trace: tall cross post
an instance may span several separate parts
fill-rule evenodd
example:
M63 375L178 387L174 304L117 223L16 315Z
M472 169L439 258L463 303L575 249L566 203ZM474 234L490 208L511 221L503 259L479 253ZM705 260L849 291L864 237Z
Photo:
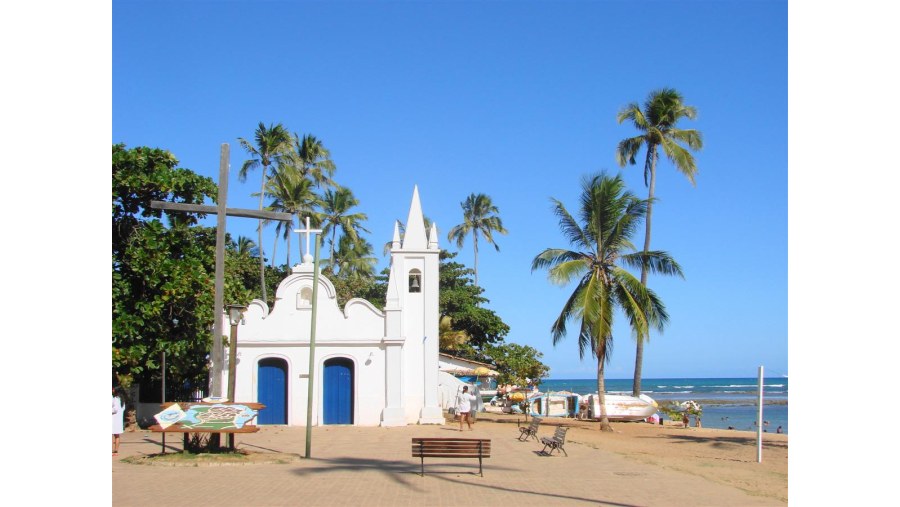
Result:
M293 216L288 213L261 211L226 207L230 151L229 144L222 143L220 153L220 164L217 205L213 206L157 201L151 201L151 209L217 215L216 235L213 340L211 355L212 360L210 386L211 396L222 397L222 375L224 359L224 345L222 341L222 317L224 305L223 300L224 296L225 222L226 216L237 216L251 218L277 220L290 222Z
M306 444L305 457L308 459L311 455L311 433L314 385L315 357L315 346L317 311L317 302L319 267L320 247L320 237L321 229L311 229L310 224L310 219L307 215L305 222L306 222L306 229L297 229L293 231L302 234L306 234L307 244L306 254L304 258L304 262L308 262L309 258L309 243L311 234L316 234L315 245L315 255L313 261L313 282L311 318L308 375L307 415L306 426Z

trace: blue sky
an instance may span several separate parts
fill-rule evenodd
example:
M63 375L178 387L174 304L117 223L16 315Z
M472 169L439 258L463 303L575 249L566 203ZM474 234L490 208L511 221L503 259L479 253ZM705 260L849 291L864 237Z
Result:
M645 349L644 377L754 376L760 364L773 377L788 373L788 43L787 2L381 2L112 2L112 142L169 149L183 166L216 179L220 143L232 146L228 206L255 208L260 175L257 170L242 185L235 174L246 157L236 138L251 138L258 122L281 122L293 132L315 134L330 149L337 168L336 179L356 192L376 251L391 237L394 219L405 220L413 187L418 184L425 214L438 224L443 248L458 250L446 240L447 231L462 220L460 204L471 192L491 195L510 234L497 237L499 252L481 243L478 277L492 308L512 327L507 340L540 349L553 378L592 378L596 367L593 360L579 360L574 335L553 347L548 329L572 288L549 285L544 272L530 273L531 259L546 247L567 247L549 207L552 196L575 208L582 176L600 171L621 172L633 192L646 197L641 167L618 168L613 155L617 142L636 131L614 120L620 108L663 86L677 88L700 115L681 126L702 131L705 147L696 157L699 171L695 188L665 160L659 164L652 247L669 251L682 265L686 279L651 278L650 284L666 302L672 320L663 335L654 335ZM607 378L630 378L633 372L634 343L621 316ZM256 238L254 220L229 218L228 232ZM472 243L468 238L456 260L472 266ZM273 231L268 229L262 246L271 256ZM283 243L276 258L283 262Z

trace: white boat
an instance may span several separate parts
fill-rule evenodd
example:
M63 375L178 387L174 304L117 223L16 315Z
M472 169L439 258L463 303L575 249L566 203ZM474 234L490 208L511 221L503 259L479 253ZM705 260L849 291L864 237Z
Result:
M613 421L638 421L646 419L658 411L658 404L651 398L643 394L638 397L626 395L605 394L605 404L608 420ZM596 419L600 419L600 411L599 396L596 394L587 395L588 418Z
M528 409L529 415L539 417L543 416L556 417L574 417L577 415L579 406L579 395L568 393L558 393L554 394L540 394L533 396L528 399Z

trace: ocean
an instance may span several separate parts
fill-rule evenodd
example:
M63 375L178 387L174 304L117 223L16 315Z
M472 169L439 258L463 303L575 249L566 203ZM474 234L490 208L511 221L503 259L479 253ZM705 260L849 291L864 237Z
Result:
M758 378L683 378L653 379L643 378L642 383L642 393L662 404L669 401L681 402L691 400L700 404L702 408L702 423L704 427L756 431ZM764 378L763 411L764 430L774 433L780 425L784 434L788 433L788 377ZM537 387L543 392L568 391L583 395L597 392L597 383L595 379L544 379ZM617 394L632 394L632 379L605 379L606 393Z

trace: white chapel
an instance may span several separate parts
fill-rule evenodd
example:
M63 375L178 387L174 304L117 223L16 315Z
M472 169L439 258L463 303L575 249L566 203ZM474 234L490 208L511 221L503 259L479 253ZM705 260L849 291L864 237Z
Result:
M382 311L364 299L351 299L340 309L332 282L323 276L318 276L316 334L314 348L312 425L345 424L364 426L391 426L444 423L438 391L438 333L439 253L437 228L426 231L417 186L413 194L402 242L397 224L394 228L386 306ZM307 250L306 256L278 286L272 311L260 299L251 302L238 329L235 402L262 402L267 407L259 412L257 424L306 425L313 285L313 259ZM227 385L227 364L223 371L223 385Z

